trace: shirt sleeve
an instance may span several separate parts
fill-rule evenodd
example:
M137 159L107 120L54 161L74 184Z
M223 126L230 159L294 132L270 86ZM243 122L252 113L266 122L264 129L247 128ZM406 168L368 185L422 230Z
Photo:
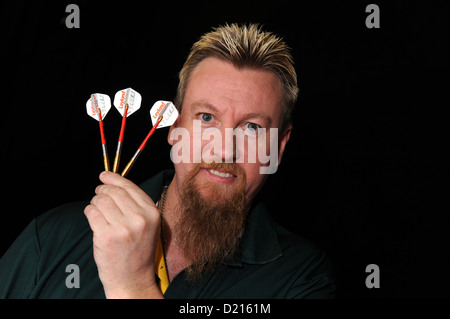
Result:
M336 287L334 281L334 272L331 263L324 253L320 251L310 262L306 271L300 276L299 275L290 288L286 298L291 299L330 299L335 298Z
M294 279L287 293L286 298L289 299L335 299L336 289L334 278L334 270L330 260L329 260L324 251L310 244L309 249L305 249L305 258L302 263L302 267L298 267L298 272L294 275Z
M13 243L0 260L0 298L24 299L29 298L32 291L36 283L36 275L37 266L39 261L40 251L36 227L36 220L34 219L25 229Z
M326 275L320 275L308 281L297 282L295 286L292 286L287 297L289 299L333 299L335 296L335 286L333 280Z

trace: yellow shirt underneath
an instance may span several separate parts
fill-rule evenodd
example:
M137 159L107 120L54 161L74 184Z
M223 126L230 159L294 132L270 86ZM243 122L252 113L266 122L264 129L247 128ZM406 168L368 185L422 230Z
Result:
M162 293L163 294L164 294L169 284L169 281L167 271L161 239L161 235L159 235L158 238L155 256L155 273L157 277L159 280L158 285Z

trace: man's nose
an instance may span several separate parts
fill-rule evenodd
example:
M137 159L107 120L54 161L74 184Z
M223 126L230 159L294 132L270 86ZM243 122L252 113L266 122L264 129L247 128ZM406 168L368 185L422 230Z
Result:
M236 161L237 154L236 147L236 137L234 134L233 128L226 128L222 130L221 131L223 137L222 142L222 149L221 156L222 162L228 163L232 163Z

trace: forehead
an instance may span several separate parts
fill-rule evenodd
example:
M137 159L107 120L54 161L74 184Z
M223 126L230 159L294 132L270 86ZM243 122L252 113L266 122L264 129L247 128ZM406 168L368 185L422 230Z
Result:
M224 112L231 112L234 114L259 113L271 118L273 123L276 125L281 117L281 83L277 76L271 72L249 68L237 68L230 63L216 58L206 58L197 65L193 71L189 79L184 98L183 109L189 109L194 105L200 105L198 103L209 104Z

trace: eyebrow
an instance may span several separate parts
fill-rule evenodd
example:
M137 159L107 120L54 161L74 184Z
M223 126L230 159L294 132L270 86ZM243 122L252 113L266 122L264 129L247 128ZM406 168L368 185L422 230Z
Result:
M260 113L252 112L244 115L243 120L255 119L256 118L261 120L268 125L269 127L272 122L272 119L268 116L264 114ZM215 106L208 102L204 101L200 101L192 103L192 108L194 111L199 108L205 108L209 110L214 113L220 113L218 109Z
M257 119L259 119L264 122L264 126L270 127L271 123L272 123L272 119L268 116L264 114L258 113L249 113L244 116L244 120Z
M203 101L200 101L192 103L192 107L194 111L195 110L199 108L206 108L213 112L217 113L219 112L217 108L211 104L207 102Z

